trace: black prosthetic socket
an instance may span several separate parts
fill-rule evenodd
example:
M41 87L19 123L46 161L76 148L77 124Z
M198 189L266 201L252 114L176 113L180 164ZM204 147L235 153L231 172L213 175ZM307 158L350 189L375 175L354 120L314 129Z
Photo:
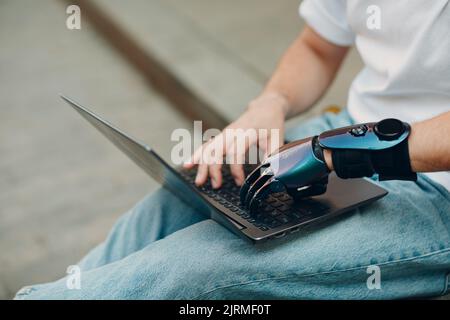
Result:
M375 174L379 174L379 180L405 180L416 181L418 175L411 170L407 139L398 145L388 149L377 151L355 150L333 150L332 155L333 166L337 175L341 178L345 179L349 178L370 177Z
M411 169L408 145L408 140L406 139L400 144L389 149L379 151L375 152L371 155L372 163L375 172L379 174L379 181L388 180L402 180L417 181L417 174Z
M354 149L332 149L332 159L335 172L341 178L347 179L347 178L370 177L375 174L379 174L379 180L404 180L417 181L417 174L412 171L410 163L408 144L408 138L400 143L392 147L380 150Z
M334 169L338 177L345 179L352 178L367 177L371 177L375 172L371 159L370 152L363 150L342 149L332 150L332 160Z

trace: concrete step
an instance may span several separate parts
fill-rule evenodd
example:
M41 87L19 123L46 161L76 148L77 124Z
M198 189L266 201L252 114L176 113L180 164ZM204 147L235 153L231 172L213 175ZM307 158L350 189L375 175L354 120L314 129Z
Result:
M10 298L21 286L54 280L63 275L68 265L75 263L91 249L103 240L117 218L148 193L158 188L157 184L59 98L58 93L64 93L83 103L124 130L146 142L168 159L171 149L170 136L173 129L183 127L190 128L191 124L168 104L158 93L149 89L146 83L94 30L90 24L84 23L81 31L70 31L65 27L66 7L61 1L47 0L40 1L6 0L1 2L0 16L2 47L0 51L0 155L0 286L0 299Z
M140 69L144 74L153 73L154 84L180 108L189 111L195 119L202 119L213 126L220 127L237 118L245 108L248 102L260 92L281 55L304 25L298 15L299 0L289 0L278 2L267 0L247 0L238 2L198 0L187 1L163 0L124 2L120 0L79 0L80 6L88 11L97 10L93 23L101 28L113 44L121 43L121 49L132 62L138 55L142 65L158 65L157 69L149 67ZM311 113L319 113L327 104L336 104L345 105L348 88L353 77L361 67L361 63L357 55L352 51L335 83L327 95L318 103L318 107ZM123 35L132 45L127 52L117 34ZM176 95L180 95L185 98L173 101ZM110 29L121 30L112 35ZM114 28L104 28L111 23Z

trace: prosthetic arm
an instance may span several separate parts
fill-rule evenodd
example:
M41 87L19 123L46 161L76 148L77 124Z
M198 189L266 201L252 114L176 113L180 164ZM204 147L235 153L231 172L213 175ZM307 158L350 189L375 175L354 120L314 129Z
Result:
M241 189L240 195L241 201L251 212L255 210L269 194L285 191L296 199L323 194L326 190L330 171L327 166L324 159L324 149L332 150L332 160L335 172L341 178L345 179L349 178L368 177L378 174L380 180L408 180L415 181L418 177L411 169L408 148L408 137L410 133L410 125L397 119L386 119L379 122L354 125L324 132L318 136L311 137L293 142L285 145L269 157L248 176Z

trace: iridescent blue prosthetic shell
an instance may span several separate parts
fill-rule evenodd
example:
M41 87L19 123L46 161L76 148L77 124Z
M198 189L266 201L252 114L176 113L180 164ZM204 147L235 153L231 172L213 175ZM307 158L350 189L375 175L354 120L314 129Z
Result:
M400 144L408 138L411 130L410 125L396 119L386 119L376 123L367 123L344 127L324 132L318 136L295 141L285 145L267 159L248 176L241 189L240 196L242 204L252 211L271 193L285 191L295 198L299 198L317 195L324 193L327 186L329 170L324 160L323 149L336 150L355 150L378 151L388 149Z

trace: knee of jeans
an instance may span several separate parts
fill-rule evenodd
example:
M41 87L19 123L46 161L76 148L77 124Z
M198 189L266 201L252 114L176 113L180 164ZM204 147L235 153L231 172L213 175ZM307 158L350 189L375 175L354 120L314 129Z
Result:
M120 217L113 228L112 233L119 232L125 227L131 224L134 225L147 225L151 222L153 218L160 216L168 212L170 208L165 207L172 204L178 205L177 198L164 188L161 188L151 193L138 202L133 208Z
M171 192L164 188L158 188L158 189L148 194L140 203L140 205L144 205L145 206L150 204L164 202L173 200L173 198L176 198Z
M221 241L227 242L225 238L234 242L231 237L239 244L242 240L228 233L229 232L212 220L206 220L179 232L163 240L158 247L159 254L156 257L154 251L150 256L148 263L152 265L152 270L159 270L156 282L158 285L159 298L193 299L204 292L230 280L232 268L227 267L230 262L229 255L229 246L224 245Z
M133 208L133 212L147 212L151 210L156 212L159 208L162 212L167 205L174 205L172 204L178 205L180 201L177 197L172 194L171 192L164 188L160 188L153 192L148 195L143 199Z

